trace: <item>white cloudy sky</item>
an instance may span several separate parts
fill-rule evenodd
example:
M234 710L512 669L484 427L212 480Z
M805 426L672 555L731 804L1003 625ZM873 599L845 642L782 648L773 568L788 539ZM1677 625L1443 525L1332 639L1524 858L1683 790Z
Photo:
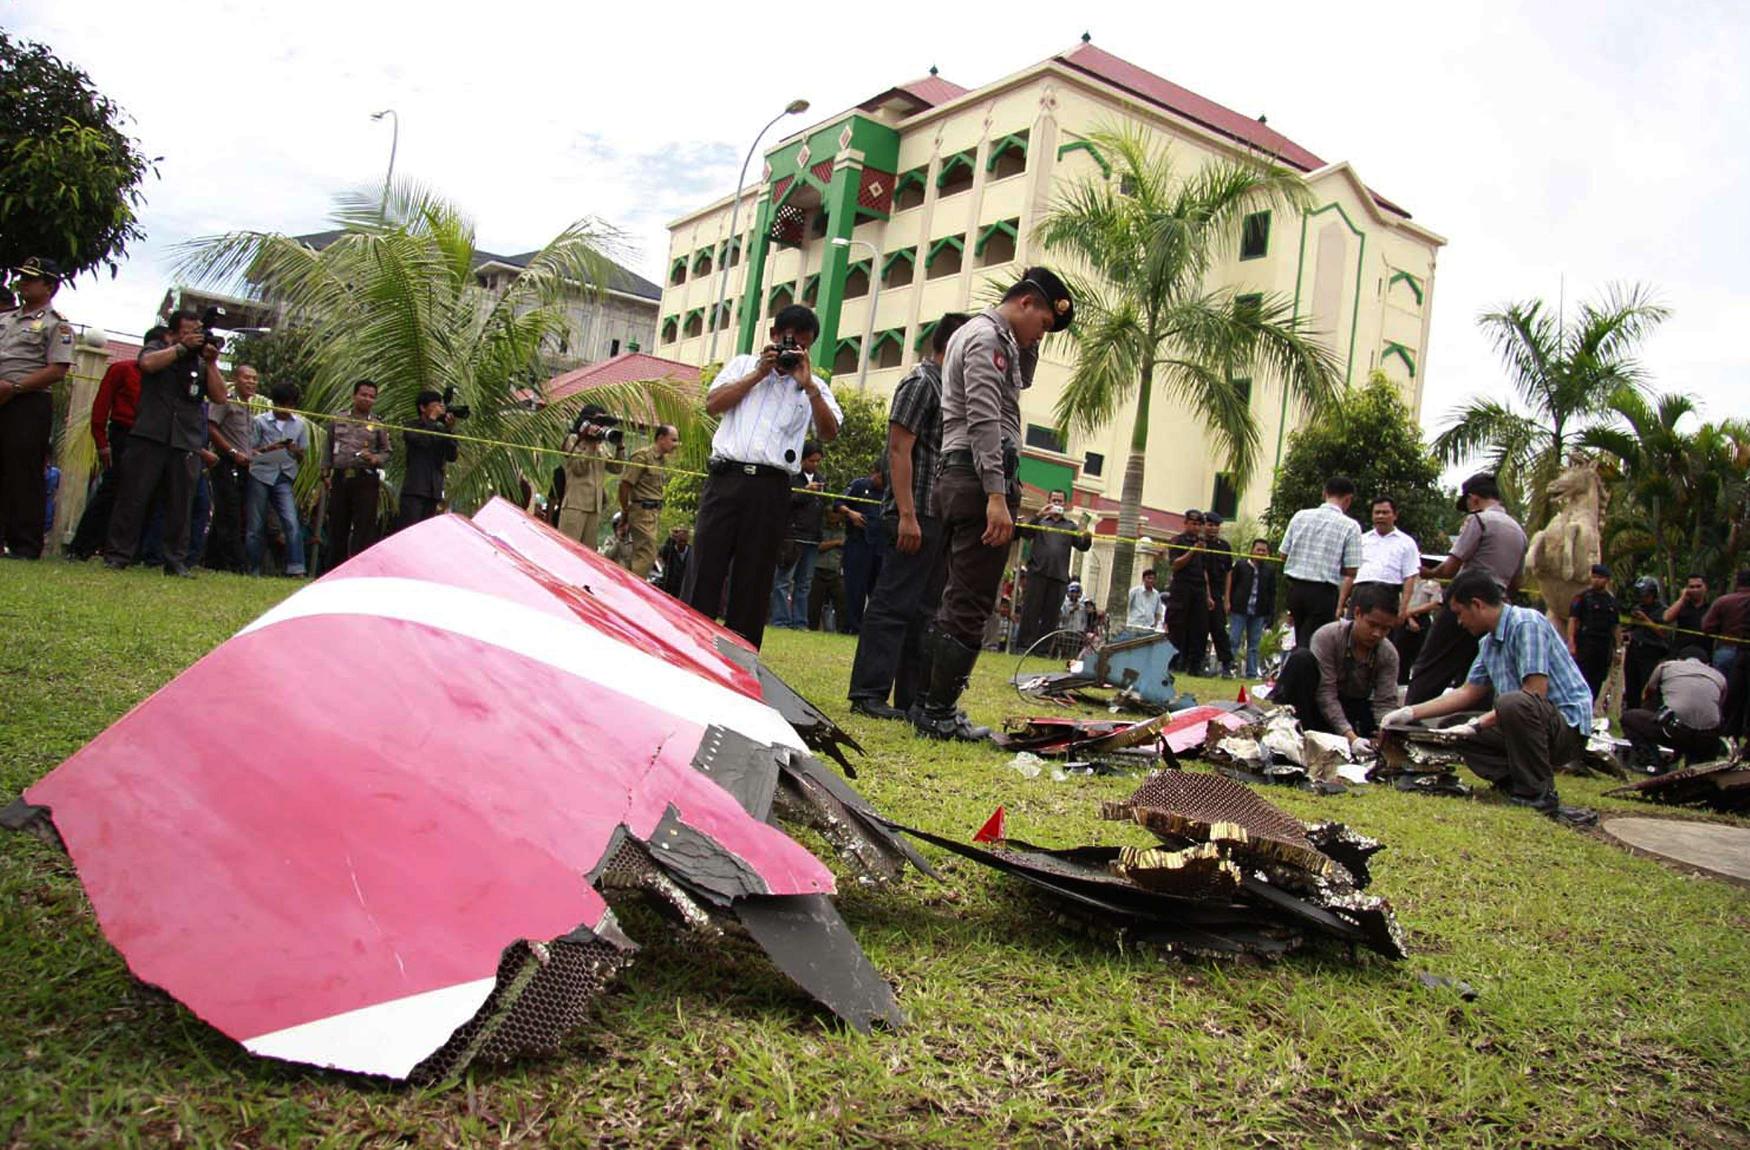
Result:
M1474 324L1480 310L1509 299L1589 296L1610 281L1648 281L1676 313L1646 352L1660 387L1697 395L1711 416L1741 414L1750 343L1738 338L1750 310L1750 214L1743 205L1750 178L1750 8L1739 2L1401 4L1112 5L1096 16L1045 3L774 6L775 20L744 17L729 31L723 5L531 2L414 7L359 0L266 5L222 0L185 11L135 2L9 3L8 30L47 42L129 110L149 154L163 157L142 218L149 235L114 282L85 280L61 298L69 317L127 333L142 330L170 282L174 243L225 229L318 230L336 190L381 181L391 130L368 113L393 106L402 120L397 171L437 187L475 215L481 247L509 253L534 247L577 216L598 215L625 229L629 265L657 279L668 218L730 190L750 132L797 95L825 115L938 65L945 77L973 87L1043 59L1090 31L1100 46L1272 125L1328 160L1349 159L1367 181L1451 241L1440 257L1423 420L1433 428L1457 401L1503 388L1493 355Z

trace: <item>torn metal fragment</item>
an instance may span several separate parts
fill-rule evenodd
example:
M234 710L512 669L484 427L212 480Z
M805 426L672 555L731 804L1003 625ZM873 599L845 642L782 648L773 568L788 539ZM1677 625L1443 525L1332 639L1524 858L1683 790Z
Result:
M1223 837L1234 837L1234 828L1243 833L1247 858L1296 864L1316 874L1328 873L1332 861L1311 845L1300 822L1264 801L1249 789L1220 775L1181 771L1152 774L1127 801L1102 804L1101 817L1139 823L1171 845L1208 840L1218 827Z
M1239 867L1230 860L1218 844L1211 842L1172 851L1155 848L1122 848L1114 872L1146 889L1193 898L1217 896L1230 897L1238 893L1243 877Z
M852 1027L866 1033L876 1021L895 1028L905 1022L891 989L868 961L831 902L821 894L746 898L735 902L730 909L777 966Z
M1607 792L1614 796L1631 796L1650 801L1674 805L1701 806L1724 812L1750 812L1750 764L1722 760L1682 769L1635 781Z
M261 1055L394 1078L448 1078L472 1059L554 1048L630 950L601 893L635 881L693 925L746 903L825 898L836 888L831 870L767 820L787 779L810 780L809 809L827 808L883 852L887 871L914 856L851 789L807 753L807 712L791 704L792 722L772 708L750 649L721 628L500 500L474 517L440 516L398 533L298 591L159 690L26 792L26 804L49 811L106 934L137 977L170 993L202 1019ZM281 734L241 761L205 716L228 683L265 676L301 684L256 703L253 718ZM805 987L878 980L835 915L824 929L796 934L785 969L810 968ZM878 1016L871 988L846 1016Z

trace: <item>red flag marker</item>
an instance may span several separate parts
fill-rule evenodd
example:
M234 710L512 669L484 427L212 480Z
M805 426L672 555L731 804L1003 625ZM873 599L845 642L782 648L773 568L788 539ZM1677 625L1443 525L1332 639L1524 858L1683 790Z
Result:
M1246 688L1243 683L1238 692L1236 700L1241 705L1249 705L1249 696Z
M973 842L986 842L1003 841L1006 837L1005 809L999 805L990 817L976 833L973 837Z

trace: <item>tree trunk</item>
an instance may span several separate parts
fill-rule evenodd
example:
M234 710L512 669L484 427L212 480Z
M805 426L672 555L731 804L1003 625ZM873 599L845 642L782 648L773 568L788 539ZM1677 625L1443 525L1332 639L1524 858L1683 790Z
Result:
M1152 359L1144 362L1129 453L1124 473L1117 529L1119 538L1114 547L1111 575L1104 608L1108 618L1123 619L1127 613L1128 593L1133 581L1136 546L1134 541L1139 537L1140 513L1152 393L1152 380L1155 366Z

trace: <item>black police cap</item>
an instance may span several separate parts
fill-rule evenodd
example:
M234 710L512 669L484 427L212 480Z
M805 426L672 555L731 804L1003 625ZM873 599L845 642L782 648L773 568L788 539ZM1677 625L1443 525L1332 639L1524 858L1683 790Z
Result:
M25 259L12 270L21 277L46 279L52 282L61 282L62 276L58 264L49 258L37 256L32 256Z
M1037 266L1026 269L1020 282L1031 287L1040 293L1051 308L1054 316L1051 332L1065 331L1072 325L1074 318L1074 304L1070 293L1060 278L1048 268Z

